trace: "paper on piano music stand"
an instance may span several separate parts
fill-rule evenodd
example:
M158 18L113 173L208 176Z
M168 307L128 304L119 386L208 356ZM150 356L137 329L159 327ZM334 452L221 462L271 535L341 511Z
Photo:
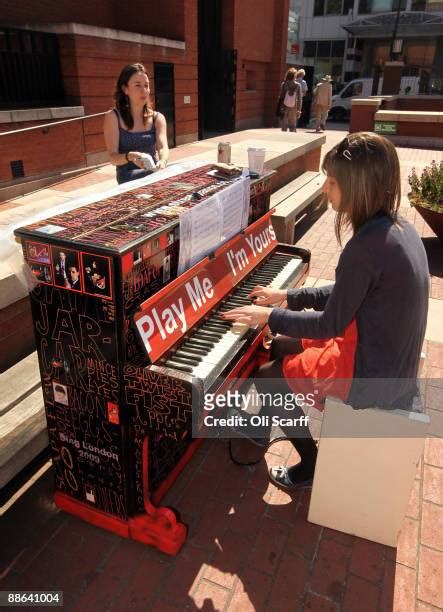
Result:
M178 268L178 274L182 273L187 269L215 250L222 244L237 234L247 226L249 212L250 190L250 178L244 177L190 209L180 215L180 248Z

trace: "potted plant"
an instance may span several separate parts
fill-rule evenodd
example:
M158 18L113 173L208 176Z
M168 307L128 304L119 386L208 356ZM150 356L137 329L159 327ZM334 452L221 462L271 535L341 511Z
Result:
M443 241L443 160L439 164L433 160L430 166L424 168L424 169L419 177L413 167L408 179L411 190L408 195L411 205L415 207L440 240Z

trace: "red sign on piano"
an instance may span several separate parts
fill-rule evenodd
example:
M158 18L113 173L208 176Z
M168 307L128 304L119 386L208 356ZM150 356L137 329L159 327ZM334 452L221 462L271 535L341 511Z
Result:
M273 211L269 211L266 215L250 226L246 230L223 245L211 258L207 257L141 304L141 308L134 316L135 325L150 361L155 362L204 316L270 252L277 243L275 232L270 218Z

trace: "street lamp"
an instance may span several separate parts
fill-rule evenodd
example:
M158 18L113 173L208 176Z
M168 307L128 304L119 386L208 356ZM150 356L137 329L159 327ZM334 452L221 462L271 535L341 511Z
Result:
M395 22L391 41L390 50L390 59L392 62L395 58L395 55L401 51L402 41L396 41L396 37L399 23L401 6L401 0L397 0L397 10Z

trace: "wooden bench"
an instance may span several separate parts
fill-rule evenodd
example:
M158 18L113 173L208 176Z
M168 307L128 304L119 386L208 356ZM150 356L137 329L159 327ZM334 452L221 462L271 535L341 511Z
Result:
M34 352L0 375L0 387L2 391L0 398L0 489L2 489L47 448L49 444L37 353Z
M321 199L324 176L320 173L312 171L306 171L298 177L272 194L270 200L270 207L275 209L272 219L273 225L276 232L278 242L289 244L293 244L295 240L294 231L296 221L306 210L312 203L319 203Z

